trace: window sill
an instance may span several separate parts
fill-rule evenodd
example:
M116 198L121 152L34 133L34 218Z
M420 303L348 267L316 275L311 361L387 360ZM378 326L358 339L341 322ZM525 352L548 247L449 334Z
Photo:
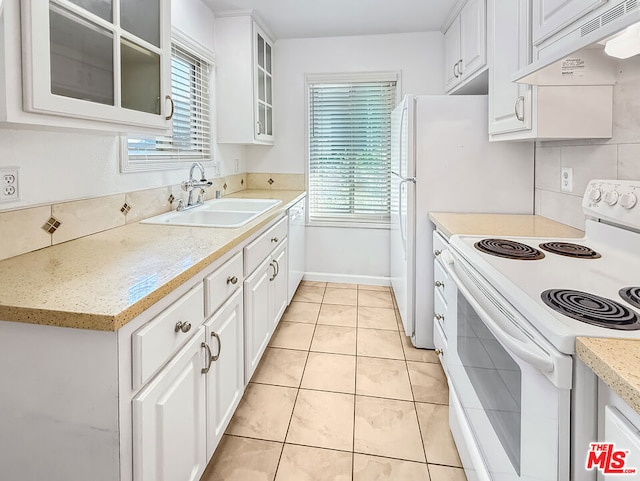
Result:
M331 221L324 222L316 221L314 222L307 222L305 227L313 227L311 228L320 227L342 228L357 229L383 229L390 230L390 223L385 223L351 222L329 222Z

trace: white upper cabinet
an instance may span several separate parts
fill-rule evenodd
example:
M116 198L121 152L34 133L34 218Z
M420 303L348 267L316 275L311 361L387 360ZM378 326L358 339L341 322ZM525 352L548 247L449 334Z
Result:
M273 78L274 42L271 35L248 12L217 13L215 24L217 75L217 126L218 142L223 143L254 144L272 144L274 139L273 120Z
M489 67L489 133L494 134L531 130L531 116L532 86L511 82L511 75L528 64L531 56L529 0L512 0L507 2L500 0L488 0L488 10L489 16L488 27Z
M445 33L445 90L449 92L477 77L486 68L486 0L469 0L464 6Z
M597 86L532 86L511 81L513 74L530 63L531 55L532 10L539 9L544 0L514 0L506 2L499 0L488 0L489 22L489 128L490 140L545 140L610 138L612 134L612 89L611 85Z
M173 110L170 75L171 30L170 0L52 0L48 1L22 0L23 98L24 112L91 121L85 127L101 129L95 122L115 124L123 131L151 131L166 132L170 127L170 120ZM27 119L27 123L49 123L44 120Z
M607 2L609 0L533 0L533 44L536 45L563 28L584 15Z

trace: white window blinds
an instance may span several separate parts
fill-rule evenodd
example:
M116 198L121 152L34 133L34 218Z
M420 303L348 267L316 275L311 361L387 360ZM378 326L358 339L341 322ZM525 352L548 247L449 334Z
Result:
M152 138L128 138L128 146L129 162L196 161L211 160L211 152L209 76L210 67L209 63L175 44L172 46L171 67L172 97L174 104L174 114L172 120L172 135Z
M396 101L396 81L367 81L330 83L308 80L309 104L309 221L364 223L388 223L390 215L390 172L391 129L390 116Z

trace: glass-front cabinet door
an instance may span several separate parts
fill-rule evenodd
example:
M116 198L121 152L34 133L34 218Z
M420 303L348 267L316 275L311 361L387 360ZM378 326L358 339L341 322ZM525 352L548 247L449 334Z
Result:
M136 128L169 130L173 105L170 96L170 0L23 0L23 45L26 55L23 67L24 89L24 107L27 111L127 125Z
M258 26L254 21L254 29L255 33L254 38L254 76L256 93L255 98L256 136L256 140L268 141L273 140L273 102L272 98L273 88L273 79L272 44L266 35Z

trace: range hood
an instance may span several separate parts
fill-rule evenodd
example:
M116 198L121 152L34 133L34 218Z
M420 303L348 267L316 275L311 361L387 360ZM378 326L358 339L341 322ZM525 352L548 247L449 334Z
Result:
M603 51L608 40L619 36L629 27L640 22L640 0L612 0L575 22L570 28L561 35L556 35L538 45L535 51L536 61L512 75L512 81L526 84L555 86L570 85L615 85L620 60L609 56Z

